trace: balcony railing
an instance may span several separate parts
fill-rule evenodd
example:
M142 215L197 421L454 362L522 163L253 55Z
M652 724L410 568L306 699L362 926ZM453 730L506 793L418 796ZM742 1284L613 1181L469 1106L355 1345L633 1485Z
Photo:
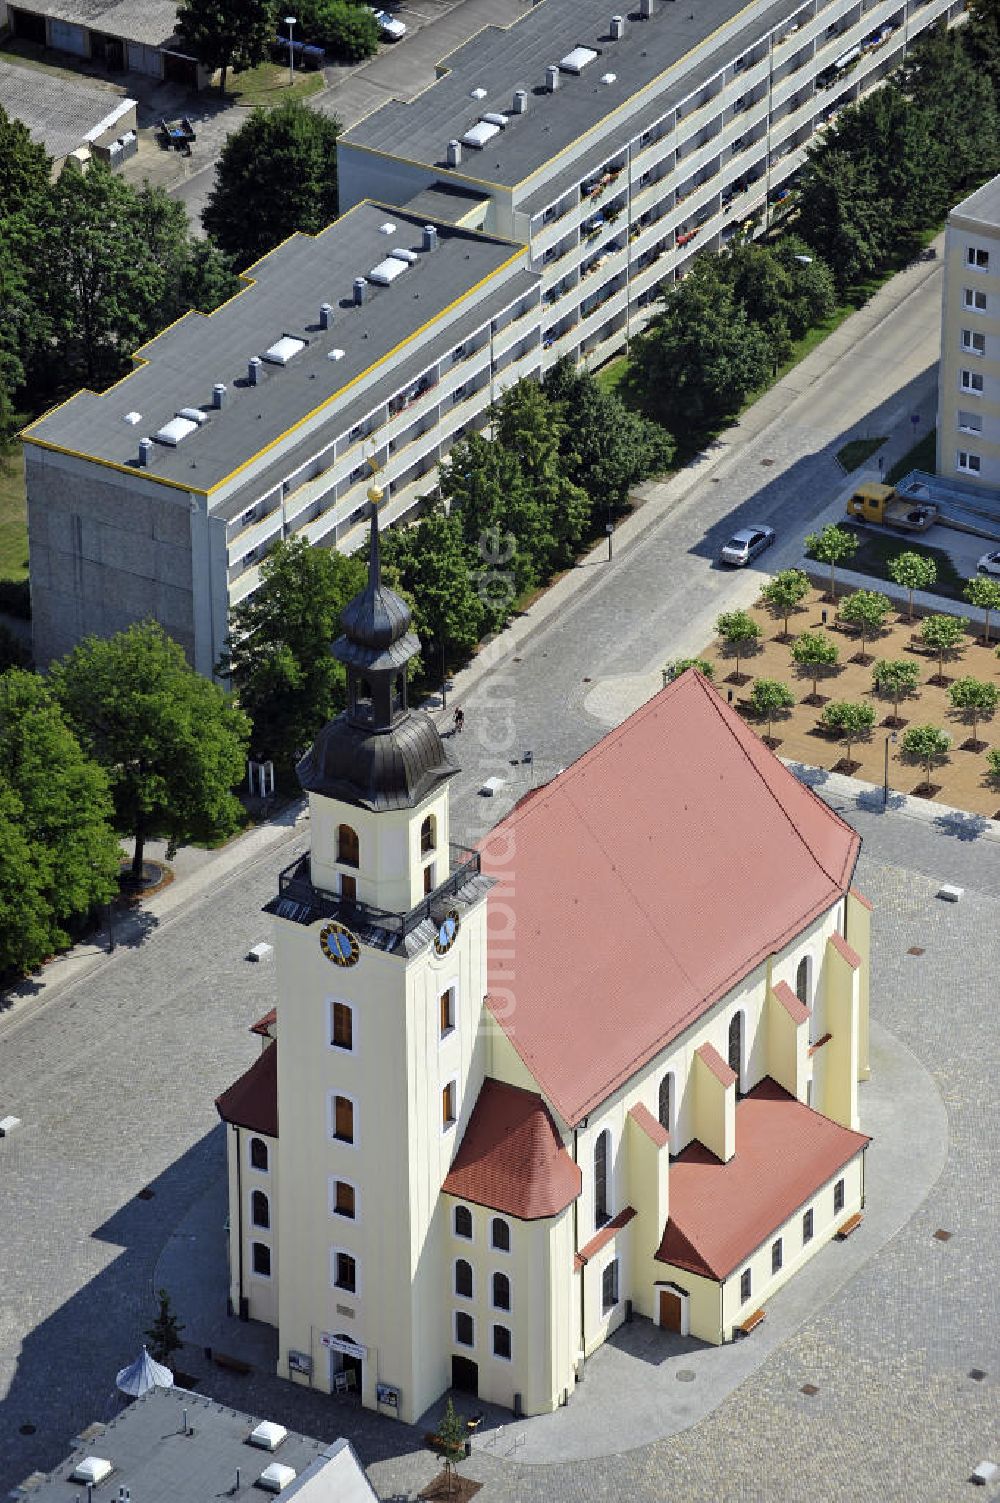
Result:
M279 904L286 901L309 911L309 917L302 916L302 921L311 922L317 917L336 917L348 926L374 927L386 931L398 943L424 921L439 916L441 901L454 895L473 877L481 872L480 852L450 842L450 869L448 877L408 912L387 911L358 899L349 899L316 887L311 880L311 867L308 852L280 872L278 896L268 908L282 916Z

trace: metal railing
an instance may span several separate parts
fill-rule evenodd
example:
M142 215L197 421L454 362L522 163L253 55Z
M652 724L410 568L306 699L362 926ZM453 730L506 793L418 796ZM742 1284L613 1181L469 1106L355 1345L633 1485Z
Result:
M312 909L314 916L337 917L347 925L365 925L382 929L402 940L425 920L434 917L443 899L455 894L473 877L480 873L481 862L479 853L451 841L449 849L450 868L448 877L407 913L384 910L359 899L350 899L316 887L311 880L310 855L306 852L279 873L278 901L285 899Z

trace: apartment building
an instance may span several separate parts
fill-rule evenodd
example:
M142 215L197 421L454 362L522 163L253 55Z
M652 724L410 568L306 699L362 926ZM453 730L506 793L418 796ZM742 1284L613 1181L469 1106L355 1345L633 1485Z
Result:
M370 193L399 204L439 183L480 195L479 225L528 245L531 265L543 279L542 370L564 355L594 363L611 356L649 317L659 288L682 276L696 251L721 248L738 231L766 224L810 146L832 117L897 66L917 33L963 8L944 0L808 0L807 4L703 0L689 13L686 0L641 0L629 14L614 15L608 0L543 0L508 28L486 28L440 66L438 80L412 101L387 103L345 134L338 145L339 185L344 205Z
M951 211L946 225L941 354L938 391L937 474L990 488L1000 487L1000 176L971 194Z

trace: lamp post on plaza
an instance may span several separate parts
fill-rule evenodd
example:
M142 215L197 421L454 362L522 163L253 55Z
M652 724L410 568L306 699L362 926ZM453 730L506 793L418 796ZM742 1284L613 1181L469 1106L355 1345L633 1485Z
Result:
M289 15L284 18L284 24L288 27L289 35L289 80L290 86L294 86L294 63L293 40L293 28L296 23L296 19L293 15Z
M889 794L889 751L890 741L894 744L898 741L897 731L892 731L891 734L887 734L885 738L884 749L884 773L883 796L883 810L887 809Z

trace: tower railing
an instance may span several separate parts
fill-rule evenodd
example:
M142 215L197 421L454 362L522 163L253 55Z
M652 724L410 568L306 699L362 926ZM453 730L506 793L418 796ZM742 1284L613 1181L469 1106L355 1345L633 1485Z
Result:
M445 880L407 912L385 910L356 898L350 899L318 887L312 881L309 853L304 853L278 874L278 900L286 899L311 909L313 917L336 917L348 925L377 927L401 940L426 920L440 916L442 901L458 893L467 882L482 871L479 851L449 842L449 873Z

